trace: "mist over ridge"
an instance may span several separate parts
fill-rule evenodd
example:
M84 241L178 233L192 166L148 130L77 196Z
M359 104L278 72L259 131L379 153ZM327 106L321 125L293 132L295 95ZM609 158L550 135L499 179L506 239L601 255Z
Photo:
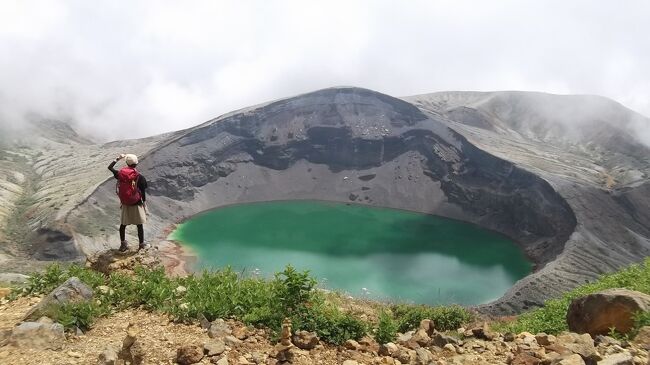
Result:
M201 1L190 4L117 1L93 6L80 2L53 2L21 1L0 4L0 95L0 123L4 128L18 126L34 116L71 122L81 133L103 140L143 137L190 127L230 111L271 100L336 85L357 85L398 97L447 90L531 90L562 94L597 94L616 100L646 116L650 114L650 89L646 81L650 78L644 61L650 56L650 44L640 35L647 34L649 6L644 2L602 3L596 7L587 1L565 2L505 1L492 4L465 1L443 2L416 1L402 7L388 1L328 2L307 4L295 1L263 2ZM636 134L648 141L648 123L639 122Z

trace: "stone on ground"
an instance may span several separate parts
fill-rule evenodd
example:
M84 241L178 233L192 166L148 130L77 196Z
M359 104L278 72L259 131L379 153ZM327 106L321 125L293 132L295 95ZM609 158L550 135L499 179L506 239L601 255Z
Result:
M297 331L293 337L293 344L297 347L304 350L310 350L316 347L319 343L319 339L315 332L301 331Z
M572 352L572 353L580 355L585 361L591 364L601 360L602 358L596 350L593 340L589 334L563 333L557 337L557 343Z
M574 355L568 355L564 357L558 358L557 360L553 361L551 365L585 365L585 362L581 356L577 354L572 354ZM595 364L597 363L592 363Z
M12 331L7 343L13 346L41 350L43 349L58 350L62 348L65 340L64 327L59 323L51 324L32 322L23 322L12 330Z
M206 355L210 357L220 355L225 351L225 343L221 340L209 340L211 341L207 341L204 345L204 350Z
M47 314L47 311L53 306L89 300L93 298L93 290L76 277L71 277L58 287L52 291L49 295L44 298L26 314L23 320L27 321L37 319Z
M199 362L203 359L204 354L204 350L203 346L197 345L188 345L178 348L177 350L176 363L183 365L188 365L195 364Z
M541 360L533 356L526 353L520 353L516 355L510 364L511 365L536 365L540 364Z
M118 355L116 351L113 347L108 347L99 355L98 364L101 365L116 365L118 359Z
M650 310L650 295L635 291L624 289L609 289L596 293L574 299L570 305L566 318L570 330L574 332L583 333L588 333L593 336L598 335L604 335L609 333L611 328L615 328L619 332L625 334L630 332L634 325L634 313L641 311L646 311Z
M605 357L603 360L598 362L598 365L634 365L634 361L632 355L629 353L616 353L618 354L613 354Z
M211 323L208 330L208 336L211 338L219 338L227 336L232 334L232 330L230 326L222 319L217 319Z

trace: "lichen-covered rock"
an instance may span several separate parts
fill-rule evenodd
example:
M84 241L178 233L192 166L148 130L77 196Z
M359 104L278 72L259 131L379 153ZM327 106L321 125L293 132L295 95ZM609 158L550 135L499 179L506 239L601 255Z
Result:
M611 328L615 328L619 333L627 333L634 327L634 314L639 311L646 311L650 310L650 295L625 289L611 289L584 296L573 300L569 307L566 318L570 330L579 333L588 333L593 336L606 334L610 332Z

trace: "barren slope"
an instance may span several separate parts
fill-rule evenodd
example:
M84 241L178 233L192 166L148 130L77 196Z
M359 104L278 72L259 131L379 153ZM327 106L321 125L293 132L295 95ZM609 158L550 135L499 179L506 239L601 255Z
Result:
M0 151L0 228L0 271L29 271L41 266L47 261L58 260L72 260L83 257L70 233L74 228L66 227L62 222L63 217L86 198L92 191L110 175L105 166L118 154L127 151L144 154L167 136L105 144L95 144L77 135L67 124L55 121L42 121L8 133L3 141L4 149Z
M650 150L635 139L632 124L637 123L650 123L647 119L610 100L594 96L562 96L537 93L509 92L478 93L474 92L444 92L405 98L429 115L442 117L450 127L463 135L480 148L515 164L544 178L565 198L575 213L578 224L561 255L538 272L522 280L495 305L499 311L518 310L517 299L523 297L533 305L594 278L599 274L609 272L650 255L650 183L648 179L650 171Z

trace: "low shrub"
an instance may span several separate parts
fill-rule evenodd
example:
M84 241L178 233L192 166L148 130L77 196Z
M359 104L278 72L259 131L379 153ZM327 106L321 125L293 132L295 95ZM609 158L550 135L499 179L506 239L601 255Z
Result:
M472 316L468 310L458 305L433 307L422 305L408 305L402 304L397 305L392 308L400 332L404 332L418 328L420 323L424 319L429 319L433 321L435 328L439 331L455 330L471 320Z
M47 312L48 316L56 322L60 323L67 329L74 328L78 328L84 331L88 330L92 325L96 318L103 316L109 313L108 307L94 301L87 301L83 302L77 302L53 307Z
M95 290L95 299L89 302L75 303L53 308L50 317L68 328L89 329L96 317L108 315L113 311L129 308L138 308L170 314L175 321L190 322L204 318L210 321L220 318L240 320L250 325L265 327L277 334L284 318L290 318L294 330L314 331L326 342L340 344L349 339L357 340L364 336L373 325L340 310L335 301L329 299L325 293L316 289L316 280L306 271L299 271L290 266L270 279L244 275L229 268L216 271L207 271L181 278L167 277L163 268L150 269L140 267L131 275L116 273L107 276L78 265L67 266L51 265L42 273L33 274L21 293L29 295L47 294L70 277L75 276ZM431 307L420 305L394 305L388 310L381 311L374 335L380 343L393 341L397 330L404 332L417 327L422 319L432 319L438 331L456 329L471 319L469 312L460 306L440 307Z
M398 327L398 325L394 319L393 319L392 315L385 311L381 311L379 314L377 329L375 333L375 339L378 343L383 344L390 342L392 342L396 339L396 335Z

